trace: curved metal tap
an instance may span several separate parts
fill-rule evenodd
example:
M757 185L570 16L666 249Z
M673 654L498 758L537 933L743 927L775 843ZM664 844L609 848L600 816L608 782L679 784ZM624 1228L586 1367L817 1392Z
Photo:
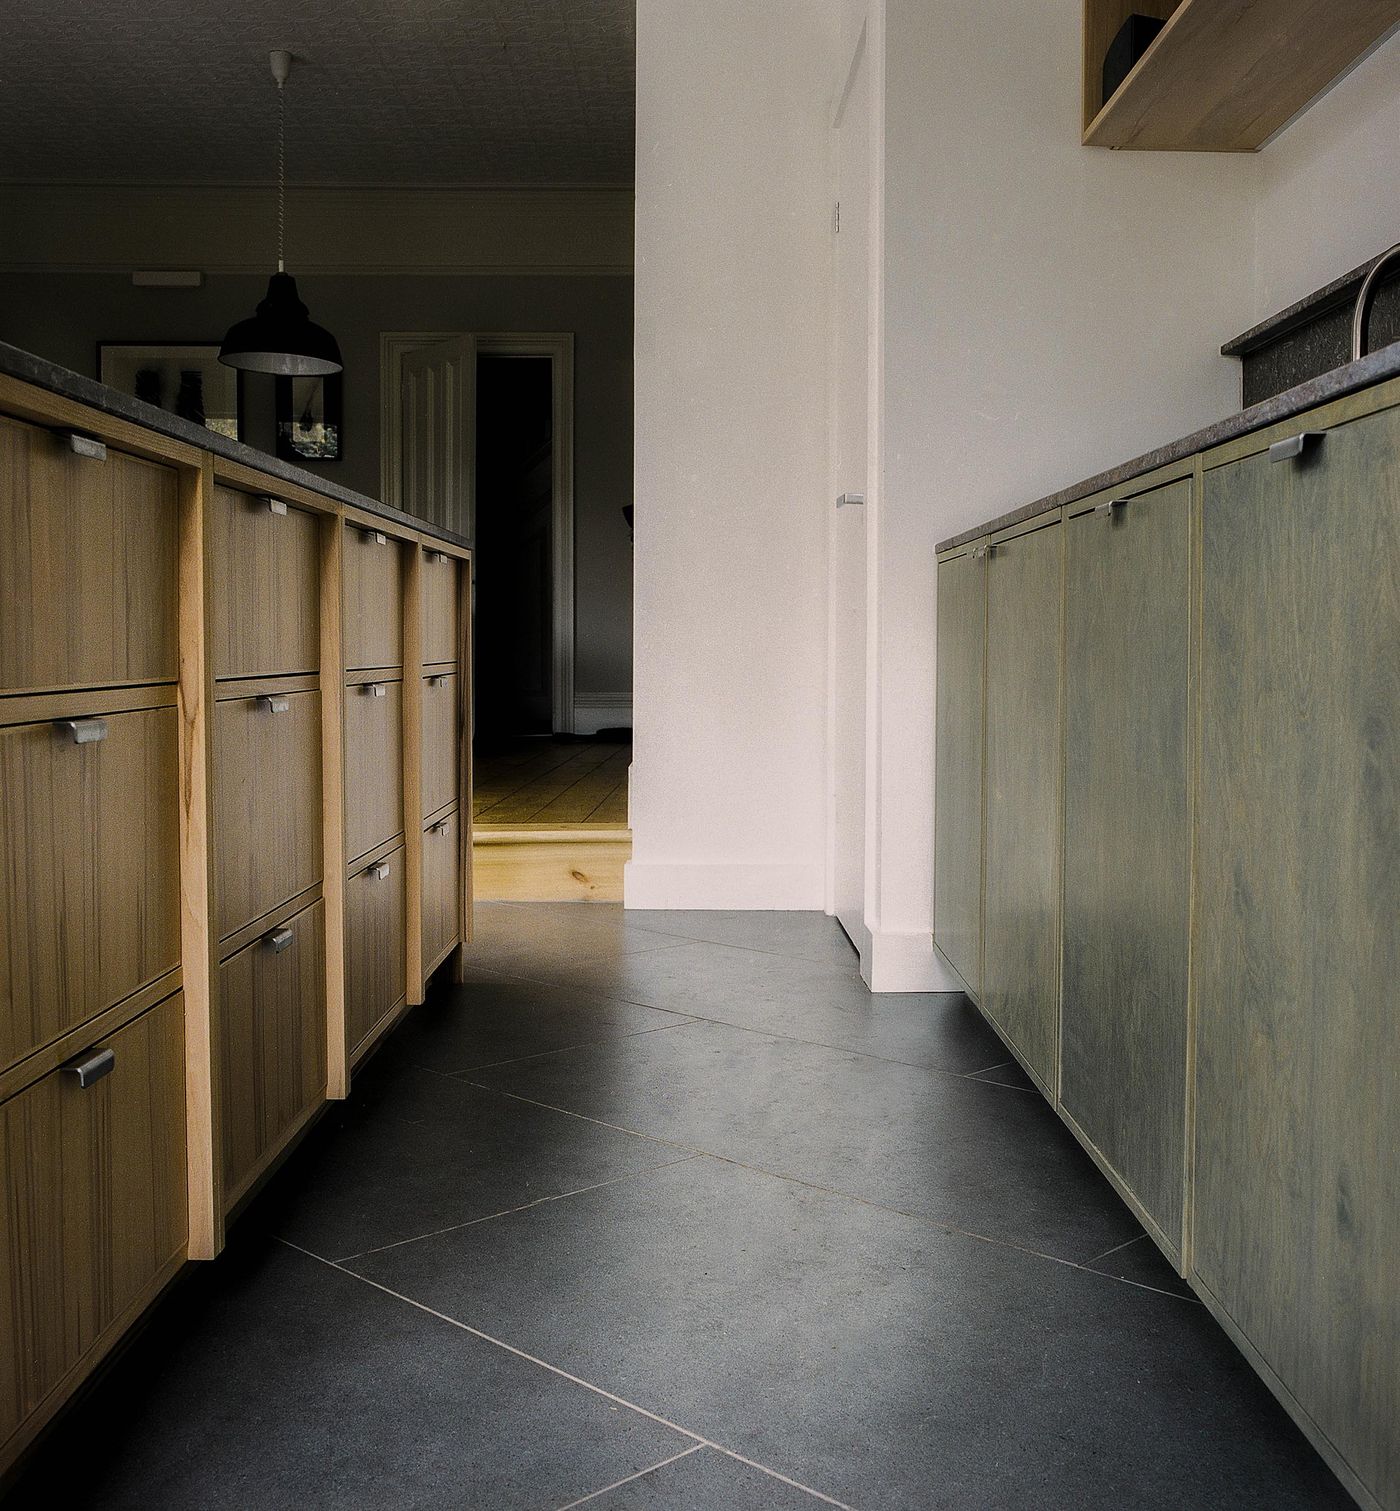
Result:
M1369 270L1360 288L1354 309L1352 329L1352 361L1360 360L1366 353L1367 328L1378 277L1387 265L1400 256L1400 243L1397 243L1379 256Z

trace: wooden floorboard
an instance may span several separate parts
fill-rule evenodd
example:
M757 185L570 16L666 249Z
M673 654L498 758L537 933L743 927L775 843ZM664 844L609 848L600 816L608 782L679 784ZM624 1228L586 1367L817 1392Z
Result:
M594 826L612 828L627 826L627 784L631 745L608 742L557 741L540 739L476 754L474 765L474 820L478 825L520 827Z

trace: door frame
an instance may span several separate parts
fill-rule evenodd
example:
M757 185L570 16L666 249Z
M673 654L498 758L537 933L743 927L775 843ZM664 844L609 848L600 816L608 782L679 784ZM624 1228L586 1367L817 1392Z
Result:
M478 356L544 356L551 359L553 419L552 480L552 721L555 732L573 733L575 725L574 690L575 634L574 424L574 333L536 333L410 332L380 332L381 500L402 509L403 443L402 416L402 358L407 351L474 334ZM475 498L473 478L470 533L474 544Z

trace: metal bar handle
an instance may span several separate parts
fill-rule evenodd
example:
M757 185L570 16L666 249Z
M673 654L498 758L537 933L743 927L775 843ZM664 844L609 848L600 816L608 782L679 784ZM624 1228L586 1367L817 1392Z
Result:
M368 542L377 545L386 545L389 539L385 533L371 527L366 527L363 533Z
M386 688L383 683L375 682L370 682L362 685L364 694L374 698L384 698L386 695Z
M379 861L367 867L364 874L379 880L389 879L390 874L390 867L387 861Z
M1124 499L1112 499L1100 503L1094 506L1094 514L1099 517L1111 520L1116 509L1124 505L1128 501Z
M288 507L285 501L272 496L265 496L263 501L269 513L278 516L286 516L288 512Z
M64 439L70 450L76 455L90 460L105 461L107 457L107 447L105 443L93 437L74 432L65 433Z
M444 673L433 673L428 676L427 680L430 687L436 688L446 684L448 674Z
M108 732L107 722L104 718L91 717L66 720L55 720L54 725L56 729L69 735L73 743L80 745L99 742L106 739Z
M115 1052L110 1048L88 1050L62 1064L60 1068L63 1073L74 1077L79 1087L86 1089L112 1072L116 1063Z
M290 703L289 696L284 694L264 694L256 697L256 704L260 710L273 714L289 712Z
M265 934L262 941L271 953L280 954L290 947L294 941L294 931L290 925L283 925Z
M1276 463L1300 457L1311 443L1320 443L1324 437L1325 432L1305 431L1271 444L1268 449L1269 462Z
M970 554L971 558L976 559L984 559L990 554L990 544L984 543L972 546Z
M429 832L435 834L445 834L448 830L450 823L450 818L443 818L433 823L430 827Z

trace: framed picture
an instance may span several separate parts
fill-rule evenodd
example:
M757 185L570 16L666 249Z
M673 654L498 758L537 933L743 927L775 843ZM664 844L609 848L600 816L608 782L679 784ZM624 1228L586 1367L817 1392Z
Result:
M277 377L275 381L276 453L280 459L295 462L341 460L342 451L342 373L328 375L307 377Z
M178 343L148 344L101 342L98 346L98 378L102 383L235 440L241 439L241 372L218 362L218 343Z

